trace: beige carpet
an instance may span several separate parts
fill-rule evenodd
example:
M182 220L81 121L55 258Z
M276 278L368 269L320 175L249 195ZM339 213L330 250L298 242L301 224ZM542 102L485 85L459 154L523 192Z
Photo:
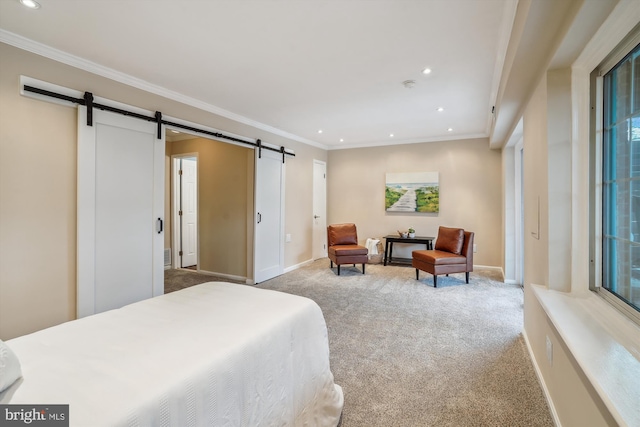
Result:
M359 269L343 266L339 277L329 266L329 261L325 259L257 285L258 286L308 297L317 302L322 309L327 323L331 356L331 367L337 384L342 386L346 396L341 427L440 426L554 426L549 410L534 371L521 334L523 320L521 287L502 284L492 270L473 271L469 285L464 284L464 273L440 278L434 290L430 274L422 273L420 282L415 280L415 269L408 267L368 265L364 276ZM204 276L200 281L209 281L211 276Z

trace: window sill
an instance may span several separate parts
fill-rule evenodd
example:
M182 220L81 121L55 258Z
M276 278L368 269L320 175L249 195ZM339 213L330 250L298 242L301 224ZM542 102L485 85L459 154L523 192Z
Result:
M634 323L593 292L578 293L564 293L551 290L539 285L531 285L534 293L564 342L590 382L616 421L621 425L640 426L640 411L637 406L640 399L640 328Z

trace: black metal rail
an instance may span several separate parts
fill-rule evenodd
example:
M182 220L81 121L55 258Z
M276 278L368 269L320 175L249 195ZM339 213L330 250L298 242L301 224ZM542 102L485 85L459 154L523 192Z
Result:
M258 154L261 159L262 149L281 153L283 164L286 155L295 156L295 153L288 152L283 145L278 148L263 145L259 138L254 142L248 141L218 132L214 132L192 126L177 123L162 119L162 113L157 111L154 116L149 116L94 102L94 98L92 92L85 92L84 98L77 98L24 84L24 91L50 97L85 106L87 107L87 126L93 126L93 108L111 112L151 122L158 123L157 134L158 139L162 139L162 125L167 125L185 130L199 133L251 146L258 149Z

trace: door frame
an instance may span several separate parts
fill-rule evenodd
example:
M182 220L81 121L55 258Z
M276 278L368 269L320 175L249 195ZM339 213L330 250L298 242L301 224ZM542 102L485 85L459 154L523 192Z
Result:
M179 252L181 248L181 230L180 217L178 213L180 209L179 203L181 191L178 173L179 167L178 162L184 158L196 158L196 161L199 165L199 160L197 151L192 153L186 153L171 155L171 186L172 190L171 195L171 223L173 232L171 234L172 268L177 269L181 268ZM197 240L197 258L196 269L199 269L200 261L199 217L198 214L196 218ZM199 200L198 193L196 193L196 206L199 207ZM197 189L199 185L198 175L196 175Z

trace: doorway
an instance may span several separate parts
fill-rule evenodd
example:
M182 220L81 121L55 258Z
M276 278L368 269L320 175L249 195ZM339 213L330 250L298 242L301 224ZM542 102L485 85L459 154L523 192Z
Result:
M173 156L172 173L173 188L172 211L174 238L173 250L174 268L191 268L198 270L198 153L193 153Z

